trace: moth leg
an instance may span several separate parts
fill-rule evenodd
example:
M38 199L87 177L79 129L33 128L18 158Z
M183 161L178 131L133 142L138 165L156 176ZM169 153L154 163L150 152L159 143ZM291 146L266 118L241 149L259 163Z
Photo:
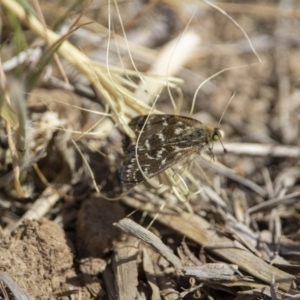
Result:
M213 145L211 146L209 146L208 150L209 148L209 152L213 162L215 161L215 156L213 152Z

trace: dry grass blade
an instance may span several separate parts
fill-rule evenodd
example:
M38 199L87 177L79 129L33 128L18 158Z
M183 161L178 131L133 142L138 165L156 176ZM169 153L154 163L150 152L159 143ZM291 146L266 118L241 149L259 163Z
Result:
M5 76L3 72L2 65L3 64L1 64L0 73L0 116L15 130L18 128L19 124L17 115L9 103L9 97L7 89ZM0 59L0 64L1 62L1 60Z
M149 74L156 74L156 76L161 76L167 80L160 82L150 78L141 83L139 88L136 93L136 97L139 98L147 103L152 103L157 97L157 93L158 95L165 85L169 86L168 85L168 77L172 76L178 72L182 67L186 65L191 58L191 54L196 48L200 43L199 36L192 31L187 31L181 37L177 37L165 46L160 53L160 54L153 63L148 71ZM143 91L146 87L147 93Z
M114 225L121 229L125 232L139 239L155 248L165 259L171 263L178 272L182 271L183 267L179 259L171 252L169 248L165 246L159 238L149 231L136 223L129 219L125 219L121 220L117 223Z
M256 205L250 208L249 208L247 212L250 214L252 214L265 211L269 211L274 208L278 207L279 205L283 205L288 206L298 202L299 201L300 193L300 192L296 192L285 196L272 199L266 201L262 203Z
M206 220L196 215L192 215L182 212L181 215L168 215L166 214L158 216L158 221L167 226L179 232L199 244L203 246L208 250L235 265L255 278L257 278L268 284L272 281L273 276L275 276L275 280L278 285L278 287L284 291L288 291L295 277L270 265L247 250L238 242L233 242L228 238L219 236L217 233ZM126 197L124 200L126 204L136 208L140 206L133 198ZM152 204L148 204L143 208L149 211L153 210Z
M265 198L267 195L266 191L258 185L256 184L252 181L236 174L231 170L227 168L222 167L222 165L215 163L213 163L206 159L200 158L204 165L207 166L215 171L219 174L221 174L230 179L248 188L256 193L262 197Z
M217 4L222 8L231 13L245 13L245 12L259 16L271 18L283 17L299 19L300 15L300 11L295 9L278 7L273 5L261 5L258 10L258 6L254 4L238 3L221 3L221 2Z
M63 57L74 67L88 78L94 87L99 96L103 97L115 114L115 117L120 125L120 126L124 126L124 130L128 132L128 127L126 127L123 117L119 114L116 103L118 98L122 97L127 105L132 108L136 108L140 110L142 106L149 109L148 105L144 105L137 99L126 89L119 84L117 80L112 80L111 76L103 69L94 66L91 60L67 41L64 41L56 51ZM51 45L60 40L60 36L48 29L45 29L42 25L33 15L29 15L18 2L14 1L1 0L3 6L18 16L18 18L28 25L35 33L48 41ZM135 104L140 102L140 105Z
M9 275L4 272L0 272L0 280L6 284L4 285L6 285L17 300L33 300L34 298L23 291L14 281Z
M156 277L154 276L155 272L155 264L152 260L152 253L149 253L148 249L143 249L143 268L145 272L149 286L151 287L152 293L152 299L160 299L160 291Z
M230 265L223 263L209 263L204 265L195 267L187 267L184 269L186 277L187 276L191 276L196 278L200 280L212 280L216 281L220 280L220 281L224 280L235 281L237 280L238 276L234 275L237 271L238 267L234 265Z
M240 155L259 156L264 156L262 157L269 156L275 157L294 158L300 158L300 148L296 146L273 145L260 144L240 143L226 143L226 148L230 154ZM223 153L223 149L220 145L216 144L214 147L214 153Z
M119 299L130 300L135 298L137 294L138 276L137 263L137 259L138 249L137 244L138 244L136 240L132 238L128 240L128 246L117 248L115 250L114 257L113 266L115 277L115 286L117 293Z

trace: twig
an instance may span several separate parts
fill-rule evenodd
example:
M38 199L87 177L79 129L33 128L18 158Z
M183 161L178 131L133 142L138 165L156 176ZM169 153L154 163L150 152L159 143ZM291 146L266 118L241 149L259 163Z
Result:
M222 165L220 164L210 162L210 161L203 158L204 156L203 154L201 158L200 156L201 162L202 162L208 167L212 169L218 173L223 175L232 180L250 189L262 197L265 198L267 195L266 191L258 185L256 184L252 181L248 179L242 177L236 174L231 170L227 168L222 167Z
M283 141L287 143L291 142L295 137L295 128L291 125L290 119L291 105L289 105L291 84L289 79L288 68L288 55L289 44L287 38L283 35L279 35L280 32L287 32L291 25L289 20L284 18L280 17L277 22L276 34L277 36L277 42L275 50L275 58L278 83L278 97L277 108L279 115L279 124ZM283 1L281 0L279 6L281 8L291 8L293 1Z
M267 144L247 143L225 143L228 153L239 155L262 156L285 157L291 157L296 158L300 157L300 148L296 146L291 146L275 145ZM214 148L214 153L223 153L224 151L220 144L215 143Z
M285 205L285 206L294 204L294 203L299 201L300 196L300 192L296 192L283 197L271 199L267 201L260 203L250 208L249 208L247 212L250 214L261 212L266 210L270 210L279 205Z
M47 187L39 198L35 201L31 207L16 223L11 226L8 227L3 230L3 234L4 236L9 234L9 233L15 229L26 219L32 220L35 219L37 220L44 216L57 202L61 197L62 194L66 193L70 186L66 185L65 185L58 191L51 187Z

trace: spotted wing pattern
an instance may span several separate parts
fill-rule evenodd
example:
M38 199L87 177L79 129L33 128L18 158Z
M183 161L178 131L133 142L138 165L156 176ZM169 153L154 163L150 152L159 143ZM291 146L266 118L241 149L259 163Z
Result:
M128 154L120 170L120 177L124 186L128 189L144 181L145 178L140 170L140 167L146 177L150 178L190 156L192 154L199 151L211 142L211 130L200 122L194 119L182 116L170 115L153 115L149 116L139 116L131 120L129 124L130 128L137 134L137 140L132 141L126 136L123 142L124 152Z

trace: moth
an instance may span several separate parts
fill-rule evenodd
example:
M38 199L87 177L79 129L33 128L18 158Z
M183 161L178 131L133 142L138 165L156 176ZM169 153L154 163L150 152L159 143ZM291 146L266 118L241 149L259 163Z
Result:
M143 115L134 118L130 121L129 126L135 133L138 138L137 140L132 140L126 135L123 140L123 150L127 155L120 170L120 178L124 187L128 189L146 180L146 178L151 178L195 153L200 151L207 146L211 148L214 142L222 139L224 135L222 131L218 128L210 128L199 121L189 117L174 115Z

